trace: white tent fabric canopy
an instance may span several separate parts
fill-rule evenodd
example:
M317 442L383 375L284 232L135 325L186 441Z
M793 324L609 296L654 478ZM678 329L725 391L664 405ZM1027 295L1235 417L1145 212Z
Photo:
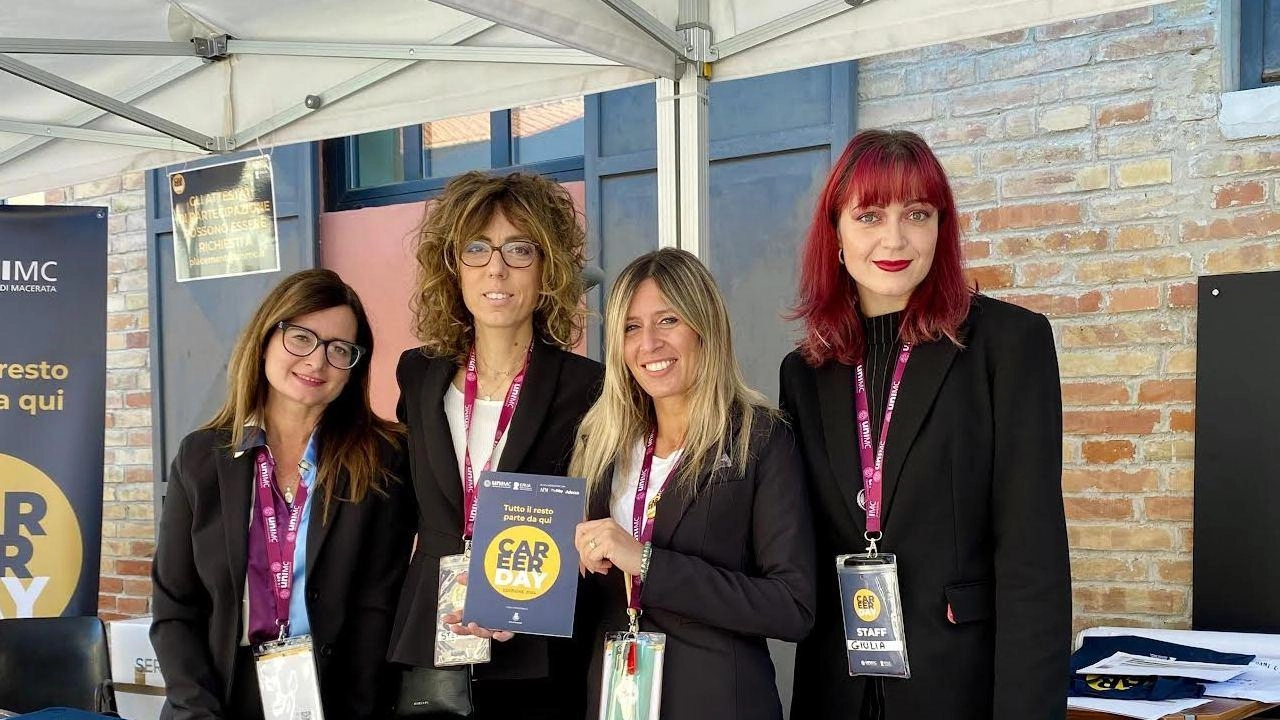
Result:
M722 81L841 61L1153 4L1153 0L435 0L173 0L10 0L0 16L0 198L183 161L214 151L257 148L341 136L589 93L659 80L658 92L686 95L689 79ZM211 60L197 56L193 39L223 41L226 52ZM146 113L143 125L99 109L114 102Z

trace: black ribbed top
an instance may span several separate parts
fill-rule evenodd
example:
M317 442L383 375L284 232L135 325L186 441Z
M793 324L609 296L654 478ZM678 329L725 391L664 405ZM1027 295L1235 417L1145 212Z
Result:
M903 311L862 319L865 342L864 361L873 443L878 444L889 387L900 347L898 337Z

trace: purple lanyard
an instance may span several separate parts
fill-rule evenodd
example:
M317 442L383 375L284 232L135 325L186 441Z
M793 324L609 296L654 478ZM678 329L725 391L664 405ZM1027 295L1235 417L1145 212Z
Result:
M883 468L886 444L892 416L907 363L912 352L912 345L908 343L903 345L896 361L881 428L878 445L873 452L873 443L871 433L871 423L863 362L858 362L855 371L855 393L857 416L857 428L864 489L866 494L866 527L868 538L873 544L881 535L883 484Z
M648 517L646 499L656 447L656 430L651 429L645 443L643 460L638 478L633 505L632 526L631 530L633 538L643 545L651 541L656 517L656 505L669 479L674 473L674 467L663 479L654 500L654 518ZM633 576L629 590L628 607L630 611L639 611L640 607L639 600L643 583L639 576Z
M279 526L279 514L274 488L275 462L266 449L260 449L257 454L256 465L256 493L258 510L264 534L270 573L273 582L271 589L275 604L275 622L280 631L280 639L288 635L290 598L293 586L293 562L301 516L307 498L308 487L299 481L298 491L292 504L285 503L288 513L287 524L282 538Z
M471 423L478 391L477 360L474 345L469 354L464 381L464 406L463 410L465 441L464 446L464 508L466 515L464 527L464 539L469 541L472 537L476 515L478 490L469 449ZM490 454L481 472L491 469L493 455L512 419L521 392L533 347L531 342L521 369L511 382L505 401L500 413Z

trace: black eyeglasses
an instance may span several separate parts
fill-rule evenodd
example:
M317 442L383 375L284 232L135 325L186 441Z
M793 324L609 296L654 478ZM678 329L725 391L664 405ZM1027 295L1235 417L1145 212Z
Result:
M347 370L353 368L365 354L365 349L358 345L339 339L321 340L315 332L305 327L282 321L275 326L281 331L282 344L290 354L300 357L308 357L322 344L325 348L325 358L330 365L341 370Z
M539 250L538 246L533 242L524 240L511 240L500 246L495 246L486 241L480 240L474 240L464 244L460 254L461 263L470 267L483 267L487 266L494 251L498 251L506 265L513 268L525 268L530 266L538 256Z

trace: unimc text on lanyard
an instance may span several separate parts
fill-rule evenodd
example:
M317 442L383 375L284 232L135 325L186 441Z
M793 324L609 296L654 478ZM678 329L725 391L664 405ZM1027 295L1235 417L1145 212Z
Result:
M855 368L855 399L857 415L857 430L862 472L863 488L866 495L866 538L869 544L866 552L876 554L876 544L882 537L883 493L883 471L886 446L893 413L907 363L912 351L912 345L908 343L902 345L893 373L878 443L873 452L873 442L864 364L860 361Z
M650 518L646 502L647 491L651 477L656 445L656 430L651 430L645 442L643 459L638 478L633 505L631 531L633 538L643 545L651 541L653 535L656 518L656 506L664 491L667 483L678 467L678 462L663 479L653 500L654 517ZM640 610L640 597L643 583L640 576L630 576L628 586L628 612L632 633L638 632L638 621Z
M256 465L257 474L256 491L257 502L266 542L266 548L272 581L272 596L274 600L276 624L279 630L278 640L287 637L289 625L289 608L294 579L293 574L294 558L302 512L307 499L308 489L305 483L299 483L296 496L291 503L286 503L288 514L283 534L280 528L280 520L273 490L274 464L264 448L257 452Z
M464 506L465 518L463 532L464 538L469 548L473 533L477 509L478 488L469 450L471 424L478 391L477 358L474 345L469 353L464 380L464 401L463 412L465 441L464 460ZM485 471L491 469L493 454L510 424L516 408L525 378L533 346L531 342L519 373L513 378L501 409L489 458L481 470Z

